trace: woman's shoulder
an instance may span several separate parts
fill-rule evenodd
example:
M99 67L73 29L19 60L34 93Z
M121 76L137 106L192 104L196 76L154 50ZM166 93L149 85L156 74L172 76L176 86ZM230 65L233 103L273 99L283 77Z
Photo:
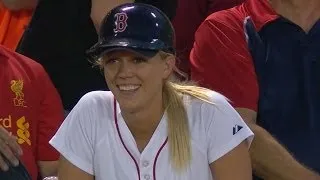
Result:
M202 99L195 97L189 96L191 95L187 95L184 98L188 104L189 104L194 108L199 107L197 106L205 107L212 110L222 107L228 106L228 107L232 106L230 104L230 100L226 97L220 93L215 91L209 90L208 90L204 93L206 94L206 98Z
M76 105L73 109L76 109L84 113L88 111L89 110L96 110L100 108L103 109L110 109L107 107L111 107L113 102L114 97L113 94L109 91L91 91L82 96Z
M102 102L111 101L115 98L114 97L111 91L93 91L89 92L82 96L80 100L79 99L79 103L97 103Z
M203 99L201 98L194 97L189 95L186 97L184 99L189 120L189 123L194 124L202 124L206 126L214 122L219 121L222 119L230 119L234 118L235 114L235 110L230 103L230 102L227 97L217 92L210 90L209 89L206 93L206 98Z
M68 123L75 125L76 124L83 124L78 128L83 128L88 130L91 131L95 131L100 127L105 126L107 121L104 120L108 119L112 119L113 101L113 95L111 92L107 91L93 91L87 93L83 96L81 98L65 119L65 122Z

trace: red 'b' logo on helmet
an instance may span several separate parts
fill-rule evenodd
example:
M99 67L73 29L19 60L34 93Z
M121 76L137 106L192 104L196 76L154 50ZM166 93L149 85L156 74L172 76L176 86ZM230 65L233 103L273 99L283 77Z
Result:
M127 18L128 20L127 14L122 12L123 13L119 13L115 14L116 22L115 20L115 24L116 28L115 26L114 31L116 33L125 31L127 27Z

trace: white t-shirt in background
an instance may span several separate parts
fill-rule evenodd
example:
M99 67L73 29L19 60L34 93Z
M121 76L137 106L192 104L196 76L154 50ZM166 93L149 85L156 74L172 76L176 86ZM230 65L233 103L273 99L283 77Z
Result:
M178 173L172 168L170 158L167 140L167 122L165 113L152 137L142 153L139 152L134 139L122 116L118 103L116 101L116 119L114 116L114 97L112 93L108 91L95 91L84 95L65 120L56 134L49 143L55 148L68 160L77 167L86 172L95 176L95 180L212 180L209 164L215 161L239 145L242 141L246 140L251 143L253 136L252 132L238 114L227 101L225 97L215 92L210 93L213 105L197 99L185 95L184 100L188 116L189 125L191 134L191 140L192 160L190 166L182 173Z

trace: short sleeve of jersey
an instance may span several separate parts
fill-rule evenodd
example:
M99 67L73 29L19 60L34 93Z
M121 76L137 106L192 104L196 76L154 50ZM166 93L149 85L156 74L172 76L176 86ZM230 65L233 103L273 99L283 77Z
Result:
M226 10L211 14L199 27L195 34L195 39L193 48L190 54L190 59L191 79L200 85L218 92L221 93L231 100L232 105L237 108L246 108L257 111L258 97L258 86L254 66L252 60L245 38L243 27L243 22L242 15L233 15L230 11L232 10Z
M228 102L225 97L217 93L215 93L213 97L213 105L208 104L206 111L207 115L206 115L209 119L209 125L207 130L208 150L208 154L209 164L215 161L229 152L238 146L242 141L247 141L250 147L253 137L253 133L239 115L236 111Z
M91 93L87 93L89 94L84 95L72 110L64 121L59 129L52 139L50 140L50 144L63 156L71 163L80 169L88 173L93 175L94 171L93 170L94 143L94 122L93 120L95 116L94 112L91 110L95 102L92 98Z

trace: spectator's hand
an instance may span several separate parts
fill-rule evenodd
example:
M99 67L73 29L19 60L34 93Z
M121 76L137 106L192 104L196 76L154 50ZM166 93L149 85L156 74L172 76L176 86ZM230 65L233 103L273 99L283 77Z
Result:
M19 161L18 159L22 154L22 150L18 144L15 137L9 134L9 132L1 126L0 127L0 170L7 171L9 168L10 164L7 163L11 163L12 166L17 166L19 165Z

